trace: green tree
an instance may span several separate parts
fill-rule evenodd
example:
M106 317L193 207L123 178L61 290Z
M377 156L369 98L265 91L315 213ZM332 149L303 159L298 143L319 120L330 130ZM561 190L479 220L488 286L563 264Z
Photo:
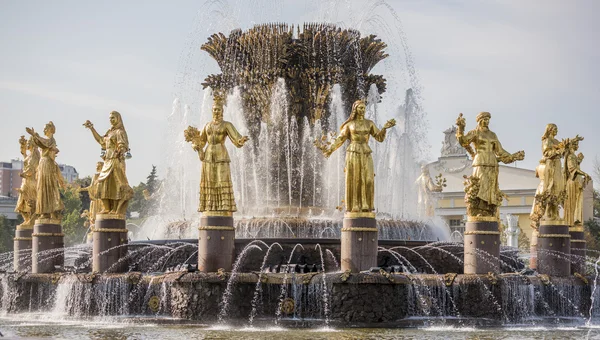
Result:
M155 165L152 165L152 169L150 174L147 177L146 188L150 194L153 194L157 188L158 183L157 176L157 170Z
M65 245L67 246L81 243L87 231L87 227L85 226L86 218L81 217L82 209L82 203L77 186L69 184L65 189L61 189L61 197L65 206L62 221L63 232L65 235Z
M136 212L140 213L140 218L144 214L146 210L146 206L147 202L142 191L146 190L146 184L141 181L138 185L133 187L133 196L128 205L128 216L132 212Z

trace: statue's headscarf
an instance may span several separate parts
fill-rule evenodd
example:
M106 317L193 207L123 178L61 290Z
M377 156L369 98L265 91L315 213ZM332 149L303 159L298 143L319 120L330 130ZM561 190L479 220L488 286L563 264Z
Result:
M548 124L547 124L543 135L542 138L542 140L544 140L550 137L550 133L553 129L557 129L557 125L552 123Z
M356 119L357 111L358 106L361 104L365 104L366 103L362 100L357 100L353 103L351 113L348 119L341 125L340 130L341 131L347 124Z
M114 131L117 130L121 130L122 136L125 143L125 146L128 151L129 149L129 145L128 138L123 122L121 115L118 111L114 111L110 112L115 116L117 120L117 124L109 129Z

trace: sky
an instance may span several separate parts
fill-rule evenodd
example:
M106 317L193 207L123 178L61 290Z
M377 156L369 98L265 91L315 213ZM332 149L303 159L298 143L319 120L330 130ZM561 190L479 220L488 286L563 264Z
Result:
M579 148L586 156L582 168L592 173L594 159L600 156L600 114L596 111L600 106L600 46L597 42L600 31L600 1L588 0L487 0L309 1L223 0L201 1L14 1L0 1L0 139L0 162L20 157L18 140L28 126L41 132L45 123L51 119L57 126L58 162L75 166L81 176L92 175L100 151L90 132L81 125L89 118L101 133L109 128L108 114L113 110L121 111L129 137L133 158L126 164L131 185L145 180L153 164L161 168L166 123L182 72L201 80L210 67L187 71L188 60L202 53L199 49L208 36L221 30L273 21L297 24L322 18L350 26L364 18L390 22L389 29L403 28L422 90L423 108L427 114L429 154L422 156L432 162L438 157L444 130L451 126L461 111L467 119L467 129L475 127L475 115L482 110L492 112L491 127L508 151L525 150L526 159L517 166L534 169L541 156L541 136L547 123L557 123L560 138L584 136ZM360 25L360 30L367 34L368 25ZM395 72L392 67L378 73Z

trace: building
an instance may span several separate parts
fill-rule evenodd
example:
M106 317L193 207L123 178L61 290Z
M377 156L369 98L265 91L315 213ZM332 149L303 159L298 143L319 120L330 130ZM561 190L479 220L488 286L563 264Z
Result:
M0 196L14 197L18 197L18 189L21 184L21 179L20 174L22 170L23 164L22 160L14 159L9 162L0 162Z
M59 167L61 171L61 173L66 182L71 183L72 183L79 178L79 175L76 169L72 166L63 164L59 164Z
M427 164L432 177L441 173L446 180L447 185L441 193L437 194L437 201L434 214L441 217L449 226L452 231L458 231L462 233L466 220L466 206L464 200L465 193L464 191L463 176L470 176L472 172L472 161L463 147L458 142L455 135L457 127L453 127L444 131L445 136L440 156L437 161ZM507 225L507 214L517 217L518 225L530 240L533 229L530 225L531 221L529 217L539 179L535 175L535 170L519 168L514 165L505 165L499 164L499 187L508 196L500 208L500 218L503 224ZM584 193L584 221L593 217L593 186L590 182Z
M18 197L18 190L21 185L22 179L20 176L23 166L23 161L18 159L14 159L9 162L0 162L0 196L14 197ZM72 166L63 164L58 164L62 175L66 182L72 183L80 177L76 169Z

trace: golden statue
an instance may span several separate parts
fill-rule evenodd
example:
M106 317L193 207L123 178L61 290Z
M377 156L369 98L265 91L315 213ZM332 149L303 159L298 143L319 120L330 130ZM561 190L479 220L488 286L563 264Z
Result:
M88 120L83 124L86 128L90 129L96 141L101 145L104 163L97 178L97 186L95 194L96 198L102 202L102 209L96 214L109 214L116 219L124 219L129 199L133 197L133 189L129 186L126 174L126 168L125 159L129 157L129 146L128 137L120 113L116 111L112 111L109 116L111 128L102 136L96 131L92 123Z
M333 152L343 145L346 140L350 140L350 143L346 150L345 173L345 203L347 212L358 213L371 213L375 210L374 203L374 169L372 155L372 151L368 144L370 136L379 142L383 142L386 135L386 130L394 126L397 122L393 119L388 121L380 131L372 121L364 118L366 109L365 102L360 99L354 102L350 116L342 125L338 136L328 145L323 145L316 139L315 146L321 150L325 157L329 157Z
M213 120L207 124L200 132L196 127L189 126L184 132L185 140L192 143L193 150L197 152L202 165L200 188L200 201L198 211L206 213L211 212L217 212L227 216L238 210L235 202L230 170L230 159L226 148L224 144L227 136L236 147L240 148L250 139L246 136L242 136L236 129L232 123L223 120L223 98L215 97L213 108Z
M465 199L467 204L467 215L473 217L478 217L491 220L496 218L497 214L497 207L501 205L504 194L499 188L498 177L499 171L498 162L511 163L515 161L524 159L524 151L518 151L517 153L511 154L502 148L501 144L495 133L489 130L489 121L492 115L488 112L481 112L476 116L477 127L466 134L464 134L466 123L461 113L457 119L456 124L458 128L456 134L457 139L463 147L468 148L473 144L475 151L475 156L472 163L473 171L472 176L467 177L466 185L465 189L466 195Z
M53 136L56 129L52 121L45 125L43 132L47 138L42 137L32 128L26 128L26 131L32 136L33 144L41 149L41 158L37 170L36 193L36 207L35 212L41 219L52 219L54 224L60 223L64 206L60 196L59 188L66 186L59 167L55 160L56 155L59 151L56 145L56 142Z
M419 215L426 217L430 217L434 216L434 209L433 192L441 192L446 185L446 179L440 174L436 176L436 183L434 183L430 175L429 169L425 164L421 168L421 175L417 178L416 183L418 187L418 195Z
M19 195L15 211L21 214L24 220L25 221L16 228L32 229L35 218L35 210L37 178L37 170L40 159L40 153L32 137L27 141L23 135L19 140L20 146L20 152L24 158L23 165L23 169L20 175L22 178L21 186L19 190Z
M530 215L531 226L535 233L539 228L540 221L544 213L544 207L541 200L537 198L540 198L544 190L544 181L545 163L545 159L542 158L539 163L535 170L535 176L541 180L536 189L535 196L533 201L532 208Z
M567 177L562 167L561 160L569 151L573 147L570 145L583 139L577 135L574 139L566 139L560 142L555 138L558 131L556 124L548 124L545 129L542 139L542 148L543 160L545 164L544 171L544 177L542 194L536 195L536 200L540 200L543 207L544 214L542 220L555 221L561 220L559 214L559 207L563 205L567 195L566 188Z
M580 165L584 157L582 153L576 154L579 147L579 141L584 139L580 137L576 137L567 144L567 153L565 159L566 181L566 197L564 205L564 216L565 224L571 226L580 226L583 222L583 191L586 186L591 180L591 178L588 174L581 170Z

